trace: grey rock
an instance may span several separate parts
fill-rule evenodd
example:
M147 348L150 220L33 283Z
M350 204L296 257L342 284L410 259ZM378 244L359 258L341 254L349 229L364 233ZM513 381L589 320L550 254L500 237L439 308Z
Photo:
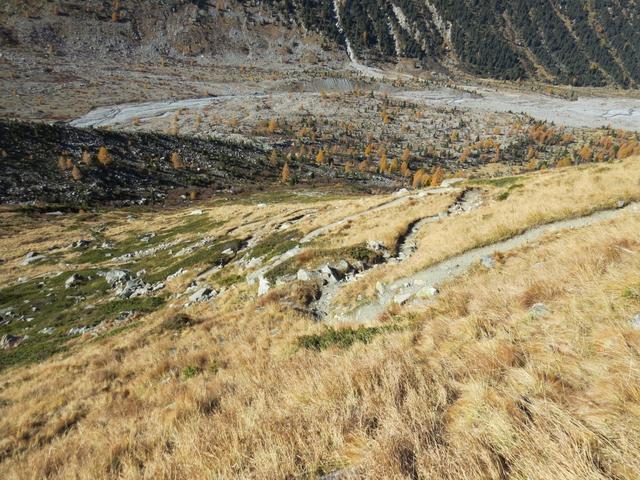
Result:
M151 285L147 284L138 278L129 280L120 288L116 291L116 295L123 299L134 298L144 296L153 291L153 287Z
M631 323L632 328L633 328L636 330L640 330L640 313L638 313L632 318Z
M75 249L84 249L88 247L91 243L91 240L81 239L74 242L70 245L70 248Z
M345 275L353 271L353 267L345 260L343 259L336 263L331 265L331 267L333 270L338 272L344 276Z
M108 272L104 276L106 281L112 288L117 285L126 283L130 278L129 272L122 270L113 270Z
M55 331L53 327L45 327L38 332L45 335L50 335L54 333L54 331Z
M338 282L340 280L345 276L339 272L329 265L324 265L320 271L322 277L330 283Z
M142 242L147 243L152 239L156 237L156 233L154 232L149 232L141 237L140 240Z
M84 335L84 334L89 332L91 330L90 327L84 326L80 327L74 327L70 329L67 333L68 336Z
M537 318L545 317L551 313L547 306L543 303L536 303L529 309L529 313L532 317Z
M182 275L188 271L180 267L180 269L174 273L170 275L166 278L167 281L170 280L174 279Z
M310 281L311 279L311 275L308 271L303 269L299 269L297 273L297 280L302 281Z
M617 202L616 205L617 208L620 209L625 208L623 207L627 206L627 202L623 200L621 200Z
M12 349L16 347L22 343L27 337L8 334L4 334L0 339L0 349L7 350Z
M380 282L377 282L375 287L377 292L379 296L384 296L386 292L386 288L385 285Z
M133 314L133 312L131 311L123 311L125 312L121 312L116 318L115 321L117 322L121 322L125 321L130 318Z
M72 288L82 283L85 279L85 278L80 275L76 273L73 273L65 282L65 288L67 289Z
M198 303L203 302L209 300L215 296L216 292L209 287L202 287L189 296L189 303Z
M367 247L371 250L378 252L380 252L386 250L385 246L379 241L375 240L369 240L367 243Z
M236 254L235 253L234 249L228 248L221 252L224 255L228 255L228 256Z
M259 278L258 295L261 296L266 294L270 289L271 285L269 281L263 276L260 276Z
M38 261L44 259L45 257L37 252L33 251L28 253L27 254L21 264L22 266L26 266Z

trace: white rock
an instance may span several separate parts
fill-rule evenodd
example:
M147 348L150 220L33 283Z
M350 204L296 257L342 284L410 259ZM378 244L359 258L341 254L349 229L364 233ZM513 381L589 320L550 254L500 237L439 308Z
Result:
M438 289L432 286L422 287L417 293L416 296L420 298L430 298L435 296L439 293Z
M635 315L631 321L631 326L636 330L640 330L640 313L639 313Z
M297 279L300 281L309 281L311 280L311 276L309 272L303 269L299 269L297 273Z
M261 296L266 294L270 289L271 285L269 281L268 281L265 277L261 276L259 278L258 295Z
M191 211L189 215L195 216L199 215L203 215L204 213L205 212L201 209L199 209Z
M407 302L411 299L413 295L410 293L402 293L404 294L399 294L394 296L393 300L395 304L401 305L405 304Z

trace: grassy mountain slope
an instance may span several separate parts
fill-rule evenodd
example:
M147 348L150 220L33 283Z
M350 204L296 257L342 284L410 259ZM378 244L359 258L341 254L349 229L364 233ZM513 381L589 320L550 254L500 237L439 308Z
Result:
M113 211L104 216L85 214L48 218L33 212L3 211L0 249L8 254L0 267L4 284L0 298L35 320L1 326L31 338L1 354L3 361L23 348L24 356L0 374L0 470L5 478L204 478L212 475L227 478L318 478L338 471L344 478L637 478L640 474L638 370L640 333L634 319L639 312L639 212L625 209L608 221L547 234L532 244L495 256L493 266L476 265L463 276L439 286L440 294L412 304L392 305L383 316L364 325L328 325L315 322L305 308L315 295L307 281L288 282L259 297L244 276L253 269L245 260L263 255L265 262L290 248L304 234L360 211L349 223L337 224L297 252L296 263L307 270L330 259L351 258L362 235L372 237L421 211L428 216L450 202L446 194L430 194L382 210L373 208L398 197L295 197L274 193L202 205L204 215L188 218L185 211ZM422 269L433 255L451 256L472 247L474 242L490 242L531 226L640 198L637 157L622 161L549 171L467 185L481 190L482 205L466 214L443 218L427 227L415 253ZM164 290L126 306L112 305L106 284L63 286L72 270L88 277L91 269L107 270L117 263L99 242L108 242L116 252L136 251L152 231L161 242L176 240L181 244L154 256L130 258L126 268L148 279L183 263L187 271L169 280ZM190 304L184 293L194 279L222 292L213 300ZM70 314L48 324L46 292L56 301L69 301ZM93 323L88 333L67 335L68 328L81 325L73 312L89 304ZM34 355L33 342L55 342L60 351L46 360ZM217 242L251 237L256 240L225 255ZM47 253L48 259L25 266L20 263L29 249ZM83 250L63 247L80 237L101 239ZM194 246L186 255L175 256L179 248ZM119 321L123 309L132 312Z

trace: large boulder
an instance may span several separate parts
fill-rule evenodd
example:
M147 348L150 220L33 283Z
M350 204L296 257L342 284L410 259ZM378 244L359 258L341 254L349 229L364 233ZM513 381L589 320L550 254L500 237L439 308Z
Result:
M129 272L122 270L113 270L108 272L104 275L105 281L110 285L111 289L120 284L123 284L130 280L131 277Z

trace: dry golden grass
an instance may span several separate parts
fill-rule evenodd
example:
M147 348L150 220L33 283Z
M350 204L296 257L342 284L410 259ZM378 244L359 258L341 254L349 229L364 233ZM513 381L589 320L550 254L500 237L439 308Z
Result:
M137 329L81 345L42 363L0 372L0 477L9 479L54 478L314 478L340 469L357 478L430 478L635 479L640 477L640 331L632 329L630 319L640 311L640 247L638 214L627 213L613 221L544 238L539 244L505 255L494 270L478 269L444 287L435 303L421 307L395 307L394 316L404 328L379 334L370 343L316 351L297 348L297 338L325 330L276 297L257 300L252 289L242 284L215 302L190 308L191 323L165 322L182 312L174 306L147 316ZM472 226L492 239L501 223L509 229L525 227L535 212L539 222L559 215L579 213L638 191L637 163L630 161L608 166L606 172L569 170L536 176L506 202L491 202L473 214L449 219L426 232L417 258L424 264L479 240L468 233ZM260 218L259 230L291 214L293 206L279 204L272 217L250 206L221 207L206 214L229 218L229 226ZM563 203L544 210L541 206L507 217L509 205L521 206L544 199ZM359 203L340 199L320 214L337 219L340 206ZM535 318L528 309L542 301L551 313ZM114 226L111 234L127 236L128 228L145 228L143 218L140 225ZM450 243L436 251L431 235ZM355 223L371 228L372 220L365 215ZM479 219L492 212L486 230ZM601 175L601 181L581 178ZM451 235L465 233L463 241Z
M375 283L380 282L389 282L425 268L439 261L472 248L496 242L522 232L528 228L560 219L582 215L600 209L613 207L618 200L640 199L640 157L634 157L624 161L601 165L589 165L577 168L549 171L528 175L514 181L520 187L512 188L506 201L498 201L496 197L507 188L486 187L485 202L483 206L467 214L442 220L423 228L418 235L418 249L408 262L377 269L370 275L344 289L337 302L351 305L358 294L370 297L375 296Z

